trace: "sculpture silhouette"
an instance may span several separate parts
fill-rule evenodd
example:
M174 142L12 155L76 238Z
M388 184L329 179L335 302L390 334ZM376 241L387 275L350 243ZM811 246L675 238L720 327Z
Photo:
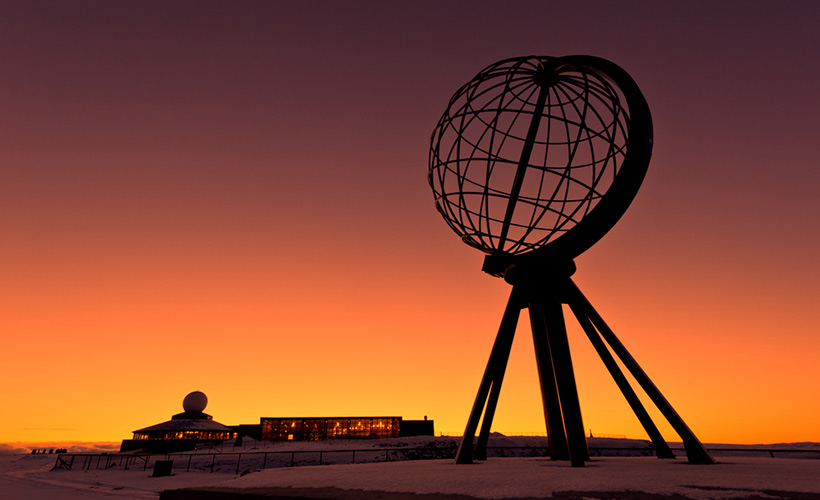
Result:
M508 59L488 66L455 93L432 134L428 176L438 212L465 243L486 253L483 270L510 283L513 287L455 461L460 464L486 458L486 446L520 311L525 307L529 311L551 457L556 460L569 460L573 466L583 466L589 457L561 304L568 305L651 439L659 458L675 458L613 357L610 348L680 436L690 463L714 463L713 459L572 281L575 266L573 259L592 246L615 225L635 197L649 165L653 136L651 115L645 99L632 78L619 66L598 57L576 55L560 57L532 56ZM479 423L481 428L474 448L474 442Z

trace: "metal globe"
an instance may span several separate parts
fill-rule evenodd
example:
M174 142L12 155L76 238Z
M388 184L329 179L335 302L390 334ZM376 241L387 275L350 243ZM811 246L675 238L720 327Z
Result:
M651 117L643 96L627 73L606 60L589 56L529 56L504 60L487 67L454 94L432 133L428 177L438 212L465 243L493 256L518 256L549 247L570 260L591 246L611 228L632 201L648 167L652 141Z

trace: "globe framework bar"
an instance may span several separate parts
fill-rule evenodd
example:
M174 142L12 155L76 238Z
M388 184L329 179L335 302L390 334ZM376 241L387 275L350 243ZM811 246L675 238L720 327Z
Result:
M532 113L532 116L526 138L524 143L513 183L511 188L508 202L499 237L498 250L502 253L505 244L515 208L519 198L520 192L529 163L536 137L544 110L549 87L545 85L541 85L535 108Z

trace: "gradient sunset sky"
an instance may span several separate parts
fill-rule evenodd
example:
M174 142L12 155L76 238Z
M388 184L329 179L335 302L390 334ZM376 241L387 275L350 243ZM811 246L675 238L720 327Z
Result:
M590 54L610 59L628 71L641 87L653 113L655 141L652 164L636 201L610 233L577 260L576 282L702 442L743 443L819 441L820 253L820 2L478 2L4 1L0 10L0 442L116 441L182 410L181 399L199 389L211 399L206 412L224 424L258 423L259 417L381 415L435 419L437 433L462 432L509 293L509 285L480 271L483 254L461 243L436 213L426 177L430 134L453 92L488 64L512 56ZM573 319L569 331L585 426L593 432L644 438L645 433ZM505 433L545 433L528 320L522 316L493 429ZM678 437L658 418L667 440Z

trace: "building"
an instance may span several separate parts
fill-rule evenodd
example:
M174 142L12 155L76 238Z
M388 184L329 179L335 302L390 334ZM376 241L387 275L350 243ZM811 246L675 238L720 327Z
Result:
M309 417L287 418L271 418L261 417L260 422L260 436L262 440L271 441L313 441L331 439L380 439L421 435L434 435L433 421L426 418L422 421L414 420L404 420L400 417Z
M214 421L211 416L203 412L207 404L207 398L204 393L196 391L187 395L183 401L184 412L172 416L171 420L133 431L133 438L122 441L120 452L139 451L150 453L164 453L193 450L198 447L217 444L242 436L246 436L263 441L314 441L332 439L380 439L424 435L434 436L434 423L425 416L424 420L405 420L400 417L329 417L261 418L259 424L246 424L227 426Z
M196 391L187 395L183 401L183 412L172 416L171 420L141 429L133 431L133 439L122 441L120 452L133 451L138 450L150 453L163 453L193 450L202 445L219 444L226 440L237 438L237 432L232 428L214 421L211 416L203 412L207 404L207 397L203 392Z

